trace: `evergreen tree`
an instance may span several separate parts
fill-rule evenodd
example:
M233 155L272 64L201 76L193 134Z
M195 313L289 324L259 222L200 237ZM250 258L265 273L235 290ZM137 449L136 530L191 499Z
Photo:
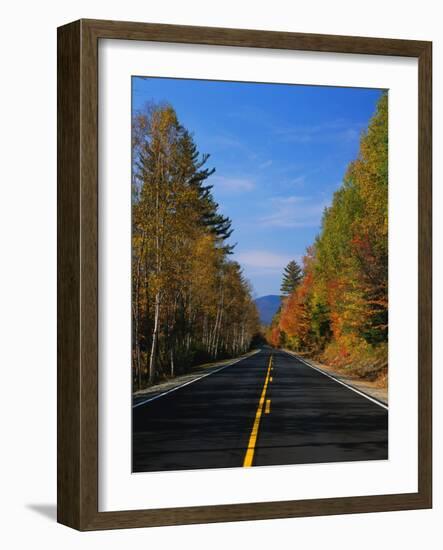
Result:
M182 176L197 193L199 198L201 215L201 224L207 228L214 236L218 244L228 254L232 253L234 246L225 244L225 242L231 235L233 231L230 218L222 215L218 210L219 206L212 195L212 190L213 186L205 183L208 178L215 173L215 168L209 169L204 167L210 156L209 154L200 155L196 145L190 132L181 126L181 135L179 144L181 160L178 170L182 173Z
M285 268L283 274L281 288L281 292L283 295L287 295L291 294L300 283L302 279L303 275L301 268L296 261L292 260L288 264Z
M379 377L381 384L387 380L388 358L388 96L384 92L379 101L375 113L361 137L358 156L348 167L341 185L334 194L332 204L324 211L320 231L313 246L309 248L303 260L303 279L291 293L287 266L281 292L289 292L282 304L282 310L275 322L274 332L268 336L271 343L281 347L282 340L291 349L315 354L322 362L339 367L345 367L357 375L375 379Z
M232 247L225 243L232 233L231 220L221 214L212 194L212 186L206 182L215 169L205 168L209 155L200 155L191 133L181 125L172 106L151 104L134 114L132 140L133 163L132 192L132 337L134 387L140 388L161 379L185 372L193 365L222 357L234 357L248 350L253 336L259 330L259 318L250 287L238 263L228 260Z

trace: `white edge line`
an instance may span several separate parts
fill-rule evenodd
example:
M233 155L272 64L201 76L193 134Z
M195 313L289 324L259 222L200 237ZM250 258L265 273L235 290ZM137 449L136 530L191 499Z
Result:
M236 364L241 361L249 358L263 350L259 349L247 356L237 359L230 363L208 373L204 374L201 376L193 379L180 385L147 399L136 404L132 406L133 409L139 407L148 403L154 400L164 396L179 389L191 384L208 376L209 376Z
M281 350L288 355L297 359L309 367L317 371L338 383L378 405L386 410L389 410L389 406L376 399L371 397L365 393L344 382L316 367L310 364L306 361L297 355L292 353L285 350Z

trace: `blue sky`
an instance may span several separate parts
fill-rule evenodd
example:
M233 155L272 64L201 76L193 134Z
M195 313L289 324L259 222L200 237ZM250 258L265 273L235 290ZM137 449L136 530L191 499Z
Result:
M200 152L211 154L207 166L217 168L211 179L213 192L222 212L232 219L234 231L230 241L236 244L234 257L243 267L245 274L252 284L255 296L279 293L282 269L292 259L299 261L319 231L323 209L331 203L333 193L340 185L348 164L357 155L360 133L367 125L382 91L371 89L343 88L156 78L133 77L133 110L141 109L146 102L168 102L174 107L181 123L192 132Z

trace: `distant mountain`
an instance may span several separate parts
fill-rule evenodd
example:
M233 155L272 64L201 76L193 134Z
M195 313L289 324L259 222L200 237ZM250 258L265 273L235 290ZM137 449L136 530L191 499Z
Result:
M269 325L271 322L274 315L277 311L280 306L281 301L281 297L278 295L268 295L257 298L255 301L255 303L259 312L260 320L262 324Z

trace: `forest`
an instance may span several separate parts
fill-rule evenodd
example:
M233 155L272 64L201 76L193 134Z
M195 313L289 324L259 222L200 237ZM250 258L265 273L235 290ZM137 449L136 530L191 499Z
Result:
M361 136L358 156L348 167L342 183L334 195L331 206L325 209L319 234L312 245L307 250L301 266L292 261L285 270L282 287L283 303L267 331L267 339L273 346L290 349L307 355L329 365L345 369L358 376L376 380L383 384L387 384L388 342L388 96L383 93L367 129Z
M165 378L185 373L195 365L239 355L249 350L254 336L259 330L259 321L250 286L239 264L231 259L233 246L227 243L233 231L231 220L220 212L208 180L215 170L207 167L209 155L200 153L191 133L181 125L173 106L150 104L133 115L132 128L132 367L134 390L143 388Z

